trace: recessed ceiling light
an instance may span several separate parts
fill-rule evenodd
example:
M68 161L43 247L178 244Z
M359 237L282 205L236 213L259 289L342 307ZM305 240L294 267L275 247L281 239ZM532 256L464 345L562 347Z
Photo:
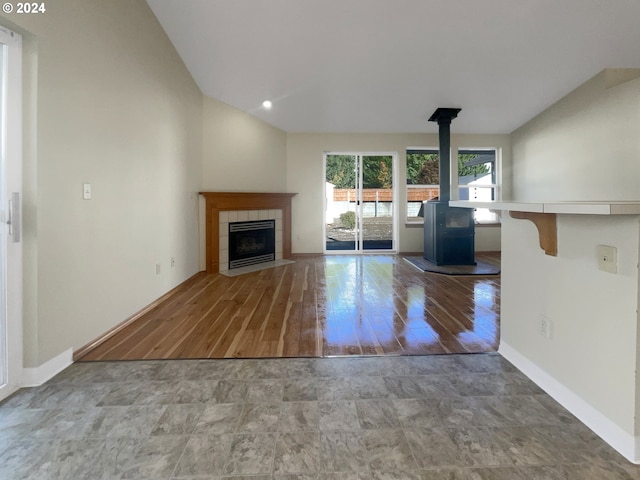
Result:
M269 110L272 108L272 102L270 100L267 100L263 101L262 105L264 109Z

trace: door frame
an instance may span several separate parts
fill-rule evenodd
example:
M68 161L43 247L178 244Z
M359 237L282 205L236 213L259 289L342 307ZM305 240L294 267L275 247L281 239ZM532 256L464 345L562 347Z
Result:
M323 154L323 175L322 179L323 185L322 216L323 221L322 230L323 254L328 255L361 254L398 254L399 210L398 167L398 153L389 151L325 151ZM355 236L356 246L355 250L327 250L326 245L326 233L327 187L326 175L327 163L327 157L332 155L355 156L358 163L358 175L356 189L358 197L356 202L359 207L356 211L356 229ZM362 229L361 225L363 208L363 168L362 170L363 157L370 157L373 156L390 156L392 159L392 249L363 249Z
M22 49L22 36L0 26L0 43L3 49L2 61L3 65L0 81L0 93L2 97L0 129L6 142L1 143L0 160L1 178L0 193L0 230L1 266L2 284L0 290L2 309L0 317L3 345L0 349L2 357L0 366L3 370L0 385L0 400L7 397L22 386L23 363L23 265L22 218L20 204L22 200ZM13 212L12 225L20 235L13 239L9 237L9 200L16 193L20 196L16 199L12 198L16 207Z

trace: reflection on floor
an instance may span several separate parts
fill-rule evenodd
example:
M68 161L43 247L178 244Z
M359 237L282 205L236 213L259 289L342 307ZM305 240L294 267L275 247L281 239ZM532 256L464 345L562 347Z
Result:
M191 360L76 363L40 388L24 389L0 405L0 479L54 479L363 480L500 479L599 480L640 478L640 469L626 461L497 354L470 355L356 358L228 360Z
M351 355L416 355L446 353L472 353L496 351L498 346L500 290L499 276L449 276L419 271L396 255L340 255L298 259L295 263L231 278L221 275L200 274L184 285L170 298L84 356L82 360L156 359L181 358L233 358L312 357ZM484 261L499 261L496 255L484 255Z

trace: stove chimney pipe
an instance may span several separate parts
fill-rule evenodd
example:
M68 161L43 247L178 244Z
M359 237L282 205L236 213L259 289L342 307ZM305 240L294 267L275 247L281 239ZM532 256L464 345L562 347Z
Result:
M439 201L448 205L450 198L450 173L451 169L450 148L450 126L451 122L461 110L460 108L437 108L428 121L437 122L439 126L439 189L440 187Z

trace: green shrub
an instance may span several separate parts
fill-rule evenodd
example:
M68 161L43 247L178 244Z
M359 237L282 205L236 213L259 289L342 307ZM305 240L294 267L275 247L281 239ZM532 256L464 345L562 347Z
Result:
M352 229L356 228L355 227L356 219L355 212L351 211L347 211L347 212L341 214L340 216L340 220L342 224L345 228Z

